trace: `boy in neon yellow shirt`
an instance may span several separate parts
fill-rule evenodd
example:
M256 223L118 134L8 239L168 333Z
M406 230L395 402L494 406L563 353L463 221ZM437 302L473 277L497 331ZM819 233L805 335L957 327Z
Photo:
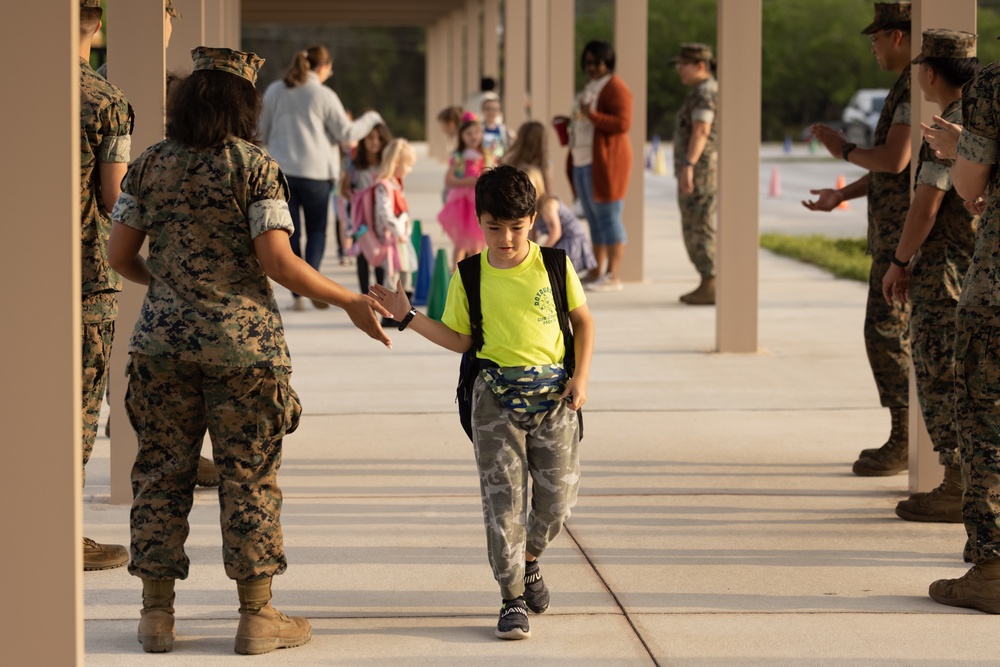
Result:
M566 351L549 277L538 245L527 239L536 213L536 193L527 175L514 167L502 166L483 172L475 187L476 214L489 248L479 256L483 346L477 353L482 368L472 393L472 435L481 484L489 559L503 599L496 635L504 640L530 637L527 610L542 613L549 605L549 594L538 568L538 559L560 530L576 501L580 475L578 453L580 426L578 411L586 401L595 329L578 276L566 260L566 301L573 333L576 368L571 378L562 367ZM464 354L473 343L468 300L460 274L452 276L442 323L413 310L400 284L394 293L377 284L371 288L371 295L393 313L393 317L437 345ZM518 380L532 379L532 395L520 395ZM529 477L533 480L530 504L528 499Z

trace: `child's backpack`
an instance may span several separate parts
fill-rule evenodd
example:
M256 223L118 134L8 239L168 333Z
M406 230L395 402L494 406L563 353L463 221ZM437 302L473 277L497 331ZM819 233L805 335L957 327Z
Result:
M351 228L356 244L371 266L380 266L385 262L388 250L389 239L380 239L376 233L374 224L375 218L374 212L375 206L375 187L381 183L377 181L368 187L354 192L351 196Z
M476 379L480 374L482 360L475 355L483 347L482 318L480 295L481 257L477 254L459 262L458 268L468 300L472 341L471 347L462 355L457 393L460 421L468 437L472 441L472 394ZM551 287L565 346L564 366L568 377L572 376L575 370L575 346L570 324L566 283L566 252L561 249L540 247L541 252ZM580 440L583 436L583 423L582 410L578 410Z

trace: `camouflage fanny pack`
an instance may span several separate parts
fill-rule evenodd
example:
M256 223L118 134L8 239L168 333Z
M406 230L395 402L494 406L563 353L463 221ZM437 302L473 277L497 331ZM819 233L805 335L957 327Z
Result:
M557 405L559 401L558 395L565 389L567 374L562 364L516 367L487 367L482 369L482 376L497 398L506 408L523 413L535 413L548 411Z

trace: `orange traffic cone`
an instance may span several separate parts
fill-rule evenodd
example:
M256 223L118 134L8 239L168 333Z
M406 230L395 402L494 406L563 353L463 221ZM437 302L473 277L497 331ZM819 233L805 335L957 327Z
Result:
M836 184L836 188L839 190L846 186L846 179L844 175L839 175ZM845 199L837 206L837 210L846 210L850 209L849 202Z
M769 196L773 198L780 198L782 194L781 185L780 174L778 166L773 166L771 176L769 192Z

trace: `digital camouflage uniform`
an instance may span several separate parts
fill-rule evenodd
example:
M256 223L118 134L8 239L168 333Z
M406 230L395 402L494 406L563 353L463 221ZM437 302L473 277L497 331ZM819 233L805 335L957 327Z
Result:
M866 349L882 406L892 408L908 406L910 348L908 335L910 315L908 306L887 304L882 293L882 280L891 263L891 258L897 246L910 204L910 170L908 166L899 173L870 172L867 190L868 216L867 247L872 258L864 326ZM873 146L885 145L892 124L910 125L910 67L906 66L888 94L873 136Z
M695 120L711 123L711 131L703 152L693 169L694 189L690 194L677 193L684 241L689 257L702 278L715 276L716 229L715 225L718 179L718 155L717 151L718 131L716 120L718 111L718 82L711 77L692 88L676 116L674 138L674 168L676 174L680 174L684 167L687 149Z
M286 568L279 517L283 497L276 482L283 436L296 429L302 408L289 384L290 360L269 279L254 256L253 239L271 229L291 233L287 184L275 161L261 149L235 137L214 148L196 151L169 139L150 147L130 166L113 219L148 234L150 285L131 339L127 411L140 443L132 473L133 499L130 573L149 580L185 579L189 564L184 549L202 435L208 428L218 471L224 560L227 576L238 581L251 581L279 574Z
M996 166L1000 159L1000 62L995 62L983 68L978 77L964 87L962 103L964 122L958 145L958 156L977 164L993 165L988 186L989 200L979 221L972 261L966 276L959 301L955 354L956 362L956 408L964 486L963 515L968 537L965 553L966 560L978 564L1000 557L1000 259L997 249L1000 244L1000 176Z
M117 294L121 289L121 278L107 262L107 245L112 221L103 205L99 163L128 163L134 119L132 108L122 92L96 74L87 61L80 58L80 81L81 271L82 320L82 408L83 412L82 461L84 469L91 455L96 437L99 415L106 385L118 306Z

